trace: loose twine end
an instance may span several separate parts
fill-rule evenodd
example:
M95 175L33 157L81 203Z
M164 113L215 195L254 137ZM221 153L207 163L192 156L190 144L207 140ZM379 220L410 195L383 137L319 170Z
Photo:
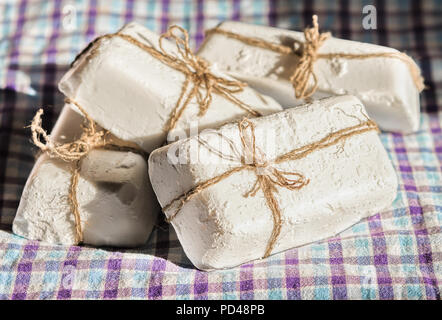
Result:
M32 134L32 141L42 152L47 152L50 157L58 158L64 161L69 162L80 160L83 157L90 152L90 150L104 146L106 143L105 135L108 133L104 130L97 131L95 123L80 105L76 102L67 98L64 102L70 103L75 105L85 117L86 121L80 138L72 142L56 144L51 139L49 134L42 127L42 116L44 113L43 109L38 110L33 119L30 126Z

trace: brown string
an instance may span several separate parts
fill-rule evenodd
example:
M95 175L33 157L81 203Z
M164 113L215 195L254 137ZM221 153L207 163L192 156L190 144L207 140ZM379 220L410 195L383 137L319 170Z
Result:
M171 214L167 219L169 223L176 217L186 203L201 192L211 186L216 184L221 181L240 171L247 170L255 172L257 179L255 183L249 191L244 194L245 197L251 196L255 196L260 189L263 192L267 205L272 212L273 222L273 229L264 254L264 258L270 255L275 245L280 233L282 225L281 211L274 194L278 192L277 186L293 190L301 189L309 183L309 179L299 172L289 172L280 170L274 167L274 165L303 158L315 151L323 149L336 144L351 137L369 131L374 130L379 131L377 126L371 119L354 126L336 131L328 135L320 140L293 150L278 157L270 163L267 161L255 144L255 126L250 120L245 119L238 123L239 133L243 150L243 156L241 156L241 166L231 169L220 175L210 179L196 186L186 193L174 199L167 205L163 207L163 212L167 211L176 203L178 203ZM248 137L245 132L249 132Z
M71 177L69 189L68 199L70 207L75 219L75 240L76 244L83 242L83 234L77 196L77 189L79 178L81 161L91 150L101 148L134 152L146 156L139 146L131 142L127 142L110 135L108 131L102 129L97 131L96 124L82 107L74 100L66 98L65 102L75 105L85 117L85 124L80 138L72 142L60 144L55 144L47 133L42 127L42 121L43 109L39 109L33 119L30 126L32 134L32 138L33 142L42 152L46 152L51 158L56 158L73 164L71 168Z
M408 67L414 83L420 93L425 87L424 81L419 68L413 60L413 59L404 53L400 52L371 53L365 54L334 53L326 54L319 54L318 51L321 46L331 35L330 33L319 33L318 19L316 15L312 15L313 27L304 29L305 42L301 44L300 52L291 47L285 45L272 43L258 38L244 36L230 31L223 30L218 27L206 31L206 40L208 35L215 33L221 34L253 46L273 51L278 53L287 55L292 54L300 55L299 62L290 78L297 99L304 99L310 97L316 90L318 86L317 78L313 68L314 64L317 59L331 59L335 58L352 59L385 58L392 58L397 59L405 63ZM309 79L313 78L313 85L308 89Z
M75 241L77 244L83 242L83 233L81 223L81 217L79 209L79 206L77 198L77 189L79 177L80 167L80 160L75 160L74 166L71 170L71 177L69 189L68 198L69 204L74 215L75 223Z
M237 98L235 94L243 91L247 84L236 80L229 80L216 75L211 72L209 63L204 59L193 54L189 46L189 37L187 31L179 26L174 25L169 27L167 32L161 35L159 39L159 50L143 43L129 35L121 33L110 34L102 36L99 39L119 37L129 42L148 53L161 62L185 75L185 80L183 84L180 96L169 119L164 128L165 132L168 132L176 127L178 121L184 112L189 103L195 98L199 106L199 117L204 116L208 109L212 101L212 94L215 93L223 97L248 113L253 116L261 116L262 114ZM163 40L169 38L174 41L177 49L177 55L173 55L167 52L163 47ZM175 33L177 29L184 37L184 39Z

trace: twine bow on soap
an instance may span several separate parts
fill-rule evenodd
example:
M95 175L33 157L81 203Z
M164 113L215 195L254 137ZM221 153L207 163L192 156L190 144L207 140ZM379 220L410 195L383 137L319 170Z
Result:
M320 140L298 148L277 157L272 161L268 161L265 155L256 145L255 124L250 119L244 119L238 123L238 131L242 148L242 153L238 152L233 141L219 133L222 139L228 143L235 156L227 155L211 146L199 136L197 138L199 143L211 152L223 159L238 162L240 166L235 167L215 177L205 181L196 186L186 193L176 198L162 208L167 217L166 221L171 222L178 214L187 202L206 189L238 172L246 170L255 172L256 180L249 190L242 196L246 197L255 196L262 190L266 203L272 214L273 228L263 258L271 254L281 232L282 224L282 217L281 210L275 195L278 191L278 187L290 190L298 190L306 186L311 181L300 172L279 170L276 166L281 163L301 159L313 152L336 144L358 134L373 130L378 131L377 125L367 117L367 121L362 121L357 125L336 131L329 134Z
M304 42L295 41L295 44L300 44L299 48L291 47L286 45L275 43L252 37L242 35L229 31L217 27L206 31L206 40L208 35L216 33L238 40L246 44L264 49L273 51L280 54L288 55L293 54L300 57L293 73L289 79L293 86L296 99L305 99L311 97L317 89L318 85L317 77L314 71L314 64L319 59L335 59L333 58L352 59L387 58L398 59L406 64L409 70L414 83L420 93L425 87L424 81L419 68L410 56L401 52L386 52L359 54L341 52L331 53L319 53L319 49L323 45L325 41L331 37L331 32L319 33L318 15L313 15L312 19L313 23L313 27L304 29ZM311 78L313 82L309 88Z
M297 190L302 188L308 184L309 180L302 173L283 171L278 169L272 164L267 161L264 154L256 147L255 125L249 119L245 119L238 123L239 132L244 154L241 161L243 166L247 167L248 170L252 170L256 175L256 181L250 190L243 195L246 197L254 197L260 189L263 192L266 202L272 213L274 227L265 252L264 257L268 257L271 253L281 230L282 222L281 211L275 195L278 191L277 186L292 190ZM249 135L246 134L249 130Z
M77 194L77 189L80 172L80 162L91 150L102 148L124 151L130 151L144 155L144 152L135 144L131 142L127 142L110 135L107 130L97 128L96 124L88 114L81 106L81 105L72 99L66 98L65 102L76 106L85 118L85 123L81 135L77 140L66 143L55 143L42 127L42 121L43 109L38 110L33 119L30 126L32 134L32 141L42 152L47 153L49 157L59 159L74 165L71 168L72 172L68 195L68 199L75 221L75 240L76 244L83 242L83 234Z
M175 128L177 122L190 101L195 98L199 106L199 117L204 116L208 109L212 101L212 94L215 93L224 97L254 116L262 115L233 95L243 91L246 84L236 80L230 80L214 74L210 69L209 63L204 59L193 54L189 47L189 37L187 31L176 25L169 27L168 31L160 36L159 45L162 53L167 59L169 66L185 74L186 78L182 88L182 92L174 110L166 127L166 132ZM167 52L163 47L162 42L165 38L169 38L175 42L179 56L175 57ZM185 99L184 97L191 82L193 86ZM184 39L175 33L176 30L180 31Z

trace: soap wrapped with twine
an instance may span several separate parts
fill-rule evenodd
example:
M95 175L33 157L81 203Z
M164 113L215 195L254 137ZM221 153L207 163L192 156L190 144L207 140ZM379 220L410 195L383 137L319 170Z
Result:
M229 31L217 27L206 31L206 37L211 34L220 34L240 41L246 44L264 49L273 51L283 55L289 55L293 54L299 56L299 61L289 79L292 84L297 99L305 99L311 97L317 89L318 85L317 77L314 71L314 64L319 59L332 59L336 58L349 59L359 59L388 58L400 60L407 65L414 83L420 93L425 87L424 81L419 68L411 57L402 52L387 52L360 54L355 54L342 52L323 54L318 52L320 48L331 36L330 32L320 33L317 14L312 16L313 27L305 28L303 32L306 41L300 43L294 42L299 44L299 48L292 47L267 41L259 38L250 37L242 35ZM312 79L312 85L309 87L310 79Z
M81 106L81 105L72 99L66 98L65 102L76 106L85 118L85 123L81 134L79 138L71 142L63 143L55 143L42 127L42 121L43 109L39 109L36 113L32 121L30 126L33 144L39 148L42 152L47 154L51 158L59 159L65 162L72 164L71 169L71 176L68 194L68 200L75 222L75 243L79 244L83 242L83 232L81 222L81 218L77 196L77 190L81 167L81 160L89 154L92 150L99 149L126 151L134 152L141 155L147 160L147 156L143 150L134 143L121 140L113 136L106 130L102 129L98 129L96 124Z
M127 34L120 32L101 36L96 39L82 52L77 56L73 63L85 52L89 50L93 50L94 44L105 39L120 38L147 52L153 57L171 68L185 74L185 79L179 97L171 114L164 127L166 133L174 129L190 102L194 99L199 107L198 117L204 116L211 105L213 93L221 96L246 112L248 115L256 117L263 115L251 106L239 99L236 94L243 91L247 84L234 79L229 79L215 74L211 71L209 62L202 58L195 55L191 50L189 46L189 36L187 31L181 27L176 25L171 25L164 34L160 35L158 42L158 49L150 45L146 44ZM168 52L164 47L164 40L169 39L176 47L176 53Z
M187 192L176 198L162 208L167 217L168 222L172 222L187 202L205 190L236 173L247 170L255 173L256 180L251 186L249 191L245 193L243 197L254 197L260 189L264 196L266 203L272 214L273 224L272 232L267 244L263 257L267 257L271 254L280 234L282 226L282 213L276 195L280 187L295 191L305 187L309 182L308 176L296 171L285 171L277 168L278 164L301 159L314 152L337 144L357 135L370 131L379 131L377 125L364 114L366 121L359 120L359 124L330 133L323 138L304 146L294 149L271 160L267 159L264 153L256 146L255 125L252 121L246 118L237 123L242 152L237 151L232 140L225 136L221 138L227 141L236 156L233 160L238 161L240 165L221 174L197 185ZM232 160L230 154L228 157L219 150L214 149L199 137L197 137L199 143L214 154L223 159Z

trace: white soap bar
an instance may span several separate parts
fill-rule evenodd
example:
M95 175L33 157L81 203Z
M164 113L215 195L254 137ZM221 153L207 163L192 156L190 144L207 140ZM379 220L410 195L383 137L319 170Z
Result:
M396 196L397 188L397 176L376 131L372 130L354 135L334 145L314 151L305 157L297 160L291 160L274 165L279 170L302 173L310 182L298 191L276 186L275 196L281 210L282 228L272 252L278 252L335 235L366 217L388 208ZM256 182L257 176L253 170L242 170L208 187L187 201L171 222L188 257L196 267L206 270L228 268L263 257L274 226L271 212L261 189L254 196L244 197ZM173 201L208 180L216 177L241 165L234 161L221 161L215 150L222 150L224 155L229 155L229 150L243 150L237 124L228 124L215 131L202 133L198 136L176 142L158 149L151 153L149 160L149 174L153 188L166 216L171 218L181 200ZM320 140L334 132L357 125L366 120L365 109L357 98L350 96L338 96L324 99L268 116L251 120L256 126L256 147L263 152L269 162L286 153ZM223 137L227 137L233 144L234 148L229 148ZM178 162L174 158L177 153L182 159ZM199 158L195 159L195 150L199 150Z
M314 62L314 71L318 80L318 88L313 98L321 98L334 95L350 94L359 98L364 104L370 116L377 122L381 129L406 133L414 132L419 129L420 113L419 92L414 83L408 67L404 62L394 58L378 58L356 59L335 58L331 59L319 59ZM299 59L297 55L282 55L270 50L248 45L240 41L218 33L211 33L197 53L199 55L236 78L246 82L263 93L273 97L285 107L291 107L303 102L295 99L293 87L289 80L294 71ZM280 29L246 24L238 22L223 22L218 28L245 36L262 39L268 42L293 46L295 41L304 42L304 33ZM319 49L318 54L338 53L361 54L399 52L394 49L377 45L346 40L331 37L325 41Z
M131 247L145 244L155 223L159 208L149 181L146 162L142 156L135 153L97 149L92 151L82 160L77 192L84 243L97 246L108 246ZM26 183L13 225L13 232L28 239L39 240L51 243L71 245L76 243L75 219L68 201L72 164L42 154L38 159ZM83 118L66 104L50 136L59 143L71 141L80 136Z
M77 101L97 123L121 139L134 142L141 146L146 152L150 152L163 144L166 140L165 126L168 122L182 91L185 75L181 72L173 69L127 40L117 37L99 40L78 59L59 83L59 89L68 97ZM218 126L247 115L247 112L217 93L212 93L212 101L205 115L198 117L199 106L194 97L178 121L176 130L170 133L173 142L177 135L186 133L188 137L189 128L197 125L201 129ZM271 98L262 96L247 86L243 91L234 95L262 114L268 114L282 110L281 106ZM136 23L129 23L120 32L158 49L158 35ZM176 48L174 43L164 39L163 47L169 53L176 54ZM187 90L188 93L193 86L192 81ZM205 90L201 88L201 94L205 95ZM233 80L233 78L219 74L224 77Z

